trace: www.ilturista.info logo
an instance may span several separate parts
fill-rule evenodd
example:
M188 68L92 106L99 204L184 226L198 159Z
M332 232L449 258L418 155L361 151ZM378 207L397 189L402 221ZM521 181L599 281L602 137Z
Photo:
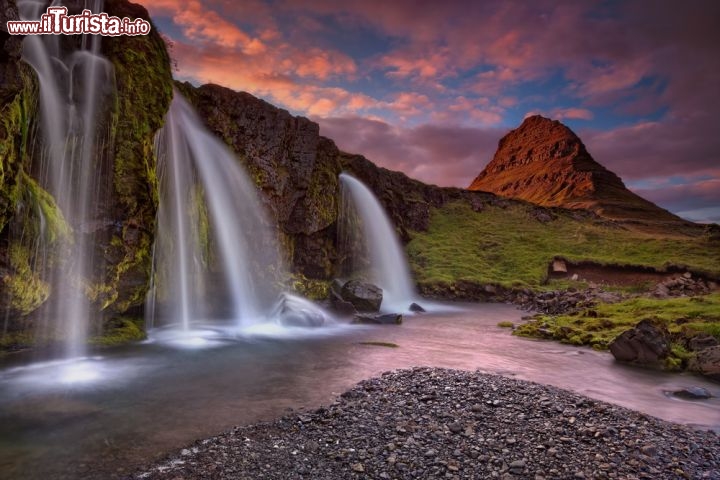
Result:
M68 35L87 34L109 36L116 36L127 35L131 36L148 34L151 29L150 23L143 19L122 18L110 16L106 13L93 14L90 10L84 9L80 15L68 15L67 7L49 7L41 17L39 21L7 21L8 33L12 35Z

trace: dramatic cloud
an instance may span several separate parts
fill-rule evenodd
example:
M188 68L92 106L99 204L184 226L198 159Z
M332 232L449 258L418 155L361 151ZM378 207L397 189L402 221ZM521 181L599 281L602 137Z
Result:
M339 148L350 153L361 153L383 167L394 170L401 170L410 176L431 184L446 186L460 185L466 187L474 177L489 161L497 148L498 140L508 129L485 129L456 126L441 126L426 124L413 128L395 127L382 121L356 117L343 118L315 118L320 124L321 134L334 139ZM468 172L476 172L469 179Z
M157 23L175 44L173 55L178 65L178 76L198 83L214 82L257 95L299 114L313 116L343 148L364 154L371 160L432 182L466 186L491 157L500 134L517 125L527 113L539 113L563 120L577 130L596 159L619 174L635 189L663 178L685 178L682 204L658 188L641 190L644 195L675 211L692 211L718 200L701 193L699 179L717 180L720 161L719 111L720 59L720 1L699 0L678 6L670 1L578 2L567 0L455 2L388 0L243 0L157 0L148 6ZM679 183L669 190L680 192Z

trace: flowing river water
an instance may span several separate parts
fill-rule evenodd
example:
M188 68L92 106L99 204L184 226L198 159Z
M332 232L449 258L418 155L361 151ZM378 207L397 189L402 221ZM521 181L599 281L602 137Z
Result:
M388 370L413 366L436 366L496 373L556 386L637 410L665 419L720 431L720 385L690 375L662 373L616 364L609 354L587 349L515 337L496 325L501 321L519 322L522 312L505 304L464 305L452 313L407 316L402 326L366 326L340 325L334 328L312 330L280 328L229 340L211 335L182 342L183 347L158 341L107 351L78 363L30 363L22 354L4 359L0 366L0 479L122 478L137 468L197 439L225 431L230 427L278 417L291 408L312 408L325 404L356 382ZM695 385L709 389L717 398L696 402L675 399L664 392ZM362 342L396 343L395 348Z

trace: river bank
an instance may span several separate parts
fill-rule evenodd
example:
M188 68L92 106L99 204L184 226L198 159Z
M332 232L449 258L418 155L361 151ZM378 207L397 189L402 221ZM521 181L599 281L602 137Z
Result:
M646 478L659 479L692 478L720 478L720 438L716 433L695 430L553 387L484 373L431 368L416 368L391 372L363 381L340 396L333 404L310 412L291 413L274 421L236 428L227 433L200 441L128 478L150 480L204 478L328 479L391 478Z

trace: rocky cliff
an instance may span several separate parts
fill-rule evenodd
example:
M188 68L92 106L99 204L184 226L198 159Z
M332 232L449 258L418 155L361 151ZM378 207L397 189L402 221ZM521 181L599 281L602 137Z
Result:
M353 155L340 151L333 141L319 135L319 125L305 118L293 116L289 113L249 94L214 85L193 86L186 83L177 87L192 103L210 130L220 137L238 156L257 185L269 210L278 222L279 232L292 270L311 279L331 279L338 265L337 232L340 194L338 176L343 170L351 173L369 186L376 194L395 224L402 239L409 242L412 231L424 231L429 225L431 208L441 206L451 200L466 200L479 209L483 203L500 201L495 195L452 188L441 188L411 179L404 174L378 167L361 155Z
M492 160L470 185L469 190L492 192L505 197L521 199L543 206L554 206L575 209L589 209L605 217L620 220L633 220L683 222L680 218L629 191L618 176L595 161L577 135L562 123L536 115L525 119L520 126L503 137Z
M170 61L163 41L154 28L149 35L133 37L105 37L102 41L102 53L113 63L116 88L108 107L98 121L99 127L110 131L107 143L97 148L98 170L105 176L106 198L98 208L97 219L90 225L83 225L81 234L92 234L97 241L94 253L99 267L87 284L86 292L94 304L98 317L107 317L134 312L140 314L149 278L157 196L153 147L154 134L161 125L172 96L172 81ZM36 179L38 148L42 141L38 115L38 89L35 73L22 59L22 37L12 36L0 31L2 47L0 55L0 174L0 312L21 324L24 316L38 309L53 293L42 274L64 260L61 254L52 259L38 258L32 243L38 235L41 221L38 212L42 212L43 222L49 222L49 229L44 227L50 242L60 242L63 235L71 235L72 226L66 224L52 197ZM106 0L104 9L112 16L150 19L144 7L122 0ZM0 23L17 18L16 1L3 2ZM83 6L81 1L64 1L71 14L79 13ZM62 41L64 48L73 48L80 37L68 37Z

